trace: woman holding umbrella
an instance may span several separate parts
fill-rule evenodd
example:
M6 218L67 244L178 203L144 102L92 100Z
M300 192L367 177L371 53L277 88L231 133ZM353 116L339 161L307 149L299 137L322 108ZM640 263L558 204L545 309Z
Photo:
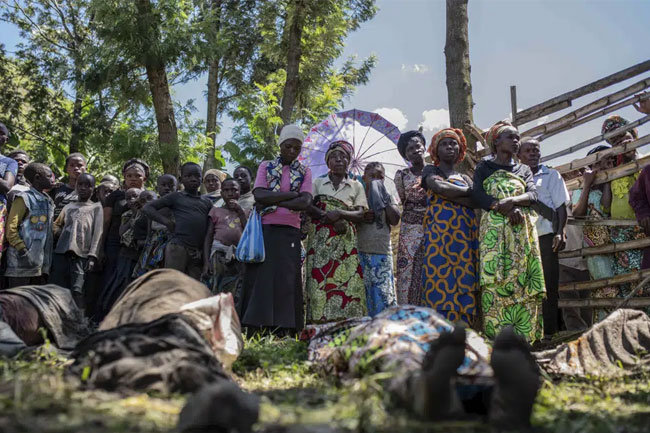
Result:
M411 163L411 167L398 170L395 176L395 183L397 191L403 206L399 237L399 244L397 258L396 282L397 300L399 305L406 304L421 305L422 299L422 270L424 258L423 251L423 221L427 206L427 193L421 186L423 169L425 164L425 139L422 133L414 130L401 134L397 144L400 155Z
M324 157L330 172L325 176L314 179L313 184L314 201L310 211L313 222L309 227L306 266L307 322L327 322L366 315L366 305L365 288L357 248L357 235L355 223L362 223L367 204L364 188L360 182L348 176L348 169L353 153L353 147L346 141L336 141L331 143Z

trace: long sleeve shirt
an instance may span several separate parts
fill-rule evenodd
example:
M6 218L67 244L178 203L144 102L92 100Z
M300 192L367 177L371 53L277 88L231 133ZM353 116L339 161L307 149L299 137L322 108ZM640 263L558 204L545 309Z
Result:
M88 201L86 202L73 202L66 205L61 211L54 223L53 230L55 234L60 232L60 236L56 245L55 253L60 254L71 252L82 258L86 258L90 257L97 258L98 254L99 243L101 238L103 225L103 210L101 204Z
M641 172L638 178L629 191L629 203L635 213L637 220L640 221L645 218L650 216L650 167L645 167Z
M7 219L5 236L9 245L16 249L18 251L22 251L26 249L26 245L20 235L19 229L22 222L27 214L27 208L22 197L16 197L13 203Z

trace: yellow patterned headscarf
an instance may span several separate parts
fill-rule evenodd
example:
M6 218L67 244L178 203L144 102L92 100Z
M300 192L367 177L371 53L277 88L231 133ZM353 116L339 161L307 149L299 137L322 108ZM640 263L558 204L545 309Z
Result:
M205 178L209 175L213 175L219 179L221 183L222 182L227 178L227 174L217 169L210 169L205 172L203 178L205 182Z

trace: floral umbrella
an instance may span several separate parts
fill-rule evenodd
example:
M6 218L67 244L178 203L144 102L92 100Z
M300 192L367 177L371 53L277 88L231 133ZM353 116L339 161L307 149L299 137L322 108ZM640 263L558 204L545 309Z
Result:
M353 174L362 175L367 163L374 161L381 162L384 166L387 178L393 179L397 170L407 167L407 163L403 160L396 147L400 134L399 129L394 125L379 115L375 113L354 109L332 114L311 129L304 142L301 153L298 158L302 163L311 168L313 177L317 177L325 174L329 171L324 157L331 142L339 140L349 141L354 148L354 154L350 163L350 170Z

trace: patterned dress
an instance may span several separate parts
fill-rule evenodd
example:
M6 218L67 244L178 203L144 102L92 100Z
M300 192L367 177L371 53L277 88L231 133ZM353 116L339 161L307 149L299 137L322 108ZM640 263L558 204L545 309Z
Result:
M482 290L482 306L485 335L489 338L495 338L501 329L509 325L513 326L516 332L532 341L540 340L543 335L542 303L545 293L545 288L537 232L535 226L536 214L528 208L521 208L524 218L523 224L512 225L506 217L494 211L487 211L482 216L480 226L480 283ZM520 177L503 170L497 170L482 183L486 193L498 200L523 194L526 190L526 184Z
M424 245L423 300L424 305L434 309L448 320L453 322L461 320L469 325L473 324L478 312L477 298L478 294L478 257L479 237L477 219L473 209L454 203L428 190L428 206L424 220ZM450 177L447 181L462 186L471 186L471 180L460 175Z
M386 308L397 305L394 284L392 255L388 254L372 254L360 252L359 257L363 272L363 278L366 290L366 294L368 315L373 316L378 314Z
M421 186L421 176L414 175L410 169L403 169L396 172L395 181L397 191L403 206L400 228L396 272L396 291L398 304L402 305L407 304L420 305L422 301L422 268L424 260L423 239L423 221L427 206L427 197L426 192Z
M150 230L147 236L143 250L133 272L133 278L137 278L152 270L163 267L164 259L164 252L169 240L169 233L167 227L157 222L152 221Z
M367 312L365 290L362 271L358 255L357 246L356 226L347 220L347 231L342 234L337 234L332 224L327 224L319 220L310 224L308 238L306 264L306 288L307 322L312 323L333 321L350 318L365 316ZM352 210L340 200L326 195L317 195L314 200L315 206L324 211L337 210Z

